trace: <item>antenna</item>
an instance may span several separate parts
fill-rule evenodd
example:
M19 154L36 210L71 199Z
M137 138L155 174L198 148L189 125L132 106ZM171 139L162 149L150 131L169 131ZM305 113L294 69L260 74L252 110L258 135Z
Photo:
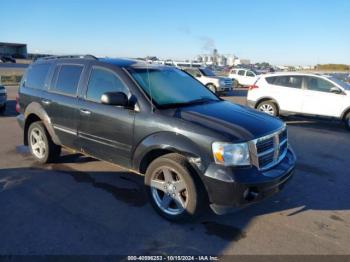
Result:
M149 69L149 65L146 61L147 74L148 82L148 86L150 95L151 103L151 111L153 114L154 110L153 99L152 93L152 89L150 84Z

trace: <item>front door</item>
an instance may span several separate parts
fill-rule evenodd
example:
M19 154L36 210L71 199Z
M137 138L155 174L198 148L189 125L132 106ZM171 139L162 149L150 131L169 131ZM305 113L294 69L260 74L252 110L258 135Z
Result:
M135 111L127 108L101 104L101 96L106 92L123 92L130 97L129 90L118 75L118 72L105 68L93 66L90 75L85 95L80 104L80 121L78 129L78 135L80 139L82 151L97 158L118 164L125 167L130 167L133 141L133 135Z
M305 92L303 98L302 112L306 114L310 114L314 115L334 117L339 117L341 114L341 110L345 100L346 96L342 93L332 93L331 90L333 88L337 88L333 83L329 81L319 77L309 76L305 76L304 78Z

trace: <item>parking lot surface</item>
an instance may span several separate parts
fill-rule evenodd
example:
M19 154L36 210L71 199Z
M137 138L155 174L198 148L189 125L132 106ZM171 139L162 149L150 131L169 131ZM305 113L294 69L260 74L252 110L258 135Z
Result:
M350 254L350 200L349 196L350 182L350 134L342 125L335 121L321 121L294 117L282 118L287 122L289 129L289 140L298 157L296 172L294 177L281 193L263 202L235 213L222 216L207 214L192 224L173 224L161 218L152 210L143 192L143 178L113 165L77 154L66 152L57 163L46 165L39 165L35 163L22 143L22 133L16 121L15 102L16 87L8 87L9 100L6 114L0 118L0 254L141 254L186 255L209 254L213 255L230 254ZM240 89L225 99L239 103L245 103L246 90Z

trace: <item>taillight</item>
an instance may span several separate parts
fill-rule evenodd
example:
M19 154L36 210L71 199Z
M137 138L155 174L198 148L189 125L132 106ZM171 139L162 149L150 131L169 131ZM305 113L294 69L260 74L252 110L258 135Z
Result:
M249 85L249 90L252 90L258 88L260 87L254 84L250 86Z
M20 113L19 97L19 94L17 94L16 97L16 112L19 113Z

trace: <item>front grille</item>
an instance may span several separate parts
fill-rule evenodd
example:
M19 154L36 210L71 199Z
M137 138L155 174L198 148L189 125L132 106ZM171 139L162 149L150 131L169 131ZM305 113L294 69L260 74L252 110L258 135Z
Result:
M275 133L258 139L253 141L252 154L253 164L260 169L267 169L272 167L280 162L285 156L288 148L288 144L287 129L283 127L283 129Z
M232 80L228 79L226 79L225 81L224 79L224 83L226 87L232 87L232 82L233 84Z

